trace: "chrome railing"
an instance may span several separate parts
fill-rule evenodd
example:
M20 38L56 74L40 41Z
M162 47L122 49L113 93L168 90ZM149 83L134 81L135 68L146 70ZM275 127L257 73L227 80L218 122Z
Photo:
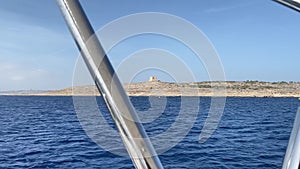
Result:
M99 91L103 97L114 121L128 153L132 160L136 168L140 169L157 168L163 168L163 167L142 125L139 121L137 114L121 84L109 60L98 39L95 35L94 31L78 0L57 0L58 5L72 34L84 60L92 76Z
M295 118L293 128L291 132L289 141L285 156L283 164L282 169L299 169L300 157L300 107L299 107Z

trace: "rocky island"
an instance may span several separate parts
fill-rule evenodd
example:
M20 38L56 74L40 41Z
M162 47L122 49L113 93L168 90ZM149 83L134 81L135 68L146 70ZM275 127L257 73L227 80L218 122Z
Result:
M251 80L240 82L235 81L217 82L194 82L178 83L162 82L158 80L154 77L150 77L150 80L146 82L135 83L125 84L123 86L129 96L217 96L240 97L300 97L300 82L271 82L251 81ZM45 96L70 96L74 95L83 96L92 96L99 95L96 86L76 86L76 87L44 92L16 94L12 93L8 95L22 95Z

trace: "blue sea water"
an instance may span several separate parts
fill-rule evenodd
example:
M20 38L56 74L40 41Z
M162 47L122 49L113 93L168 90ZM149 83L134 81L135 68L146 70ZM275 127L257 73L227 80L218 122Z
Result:
M204 143L198 143L199 135L210 106L210 97L200 97L200 110L196 122L186 137L173 148L159 156L165 168L233 168L244 169L259 168L281 168L282 163L296 112L300 102L295 98L227 98L224 114L215 133ZM100 147L89 138L82 128L78 120L74 109L72 97L30 97L0 96L0 168L95 168L134 168L131 161L128 157L122 157L106 151ZM175 120L180 108L181 97L168 97L165 110L157 122L145 123L145 128L149 135L155 135L158 130L169 128ZM131 97L132 101L137 110L150 109L149 97ZM102 97L97 97L99 106L104 104ZM111 118L106 115L111 124Z

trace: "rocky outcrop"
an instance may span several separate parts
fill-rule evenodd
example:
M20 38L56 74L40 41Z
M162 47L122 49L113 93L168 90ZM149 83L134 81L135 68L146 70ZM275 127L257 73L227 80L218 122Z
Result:
M124 88L130 96L222 96L245 97L300 97L300 82L267 82L251 81L237 82L233 81L229 82L201 82L179 83L174 83L162 82L154 80L154 81L143 82L139 83L125 84L123 86ZM66 96L77 95L82 96L99 95L96 86L77 86L79 87L67 88L61 90L30 94L25 95L54 96ZM226 93L223 93L224 89L226 89Z

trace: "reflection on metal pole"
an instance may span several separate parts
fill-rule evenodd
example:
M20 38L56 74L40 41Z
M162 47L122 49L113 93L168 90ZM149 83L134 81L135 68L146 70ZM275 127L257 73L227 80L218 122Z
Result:
M284 160L282 169L298 169L300 161L300 106L298 109L294 123L294 125L291 133L290 138L286 152L285 158Z
M136 168L140 169L153 168L163 168L159 159L142 125L139 121L137 114L119 80L115 73L115 72L99 41L95 35L94 37L94 31L89 22L78 0L57 0L58 5L65 19L72 34L84 60L97 86L105 101L113 119L114 120L124 144Z
M300 0L274 0L274 1L282 4L286 6L299 12L300 12Z

